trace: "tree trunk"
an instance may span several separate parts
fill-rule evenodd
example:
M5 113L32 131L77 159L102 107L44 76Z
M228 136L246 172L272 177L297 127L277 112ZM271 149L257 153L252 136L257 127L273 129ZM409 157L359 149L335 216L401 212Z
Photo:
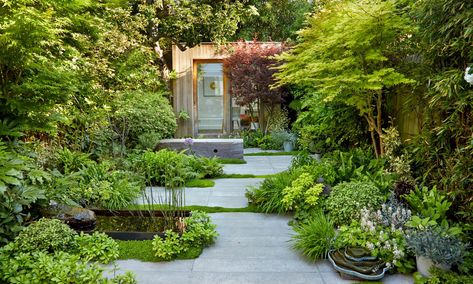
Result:
M377 111L376 130L378 134L379 144L379 152L381 156L384 155L384 145L382 135L382 91L379 91L377 95L376 102Z
M369 129L372 143L376 159L377 157L378 159L380 155L378 151L378 143L375 136L375 132L376 134L377 132L375 128L374 118L371 112L368 114L364 115L365 119L366 119L369 126Z

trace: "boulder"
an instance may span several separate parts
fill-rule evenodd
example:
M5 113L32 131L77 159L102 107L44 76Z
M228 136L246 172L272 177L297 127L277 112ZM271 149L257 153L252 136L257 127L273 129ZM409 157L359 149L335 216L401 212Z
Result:
M73 229L77 231L91 231L95 229L96 223L96 218L95 213L91 210L85 208L79 207L73 207L65 205L54 205L47 209L42 212L42 215L46 217L58 219L69 225Z

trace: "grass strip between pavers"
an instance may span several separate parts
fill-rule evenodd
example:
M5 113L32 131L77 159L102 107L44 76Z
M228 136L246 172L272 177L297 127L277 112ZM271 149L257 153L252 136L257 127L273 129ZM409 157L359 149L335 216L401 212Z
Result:
M218 162L222 164L246 164L247 162L245 160L236 158L218 158Z
M217 175L216 179L231 178L266 178L274 176L274 174L264 175L243 174L223 174L218 176Z
M192 205L183 207L183 210L198 211L202 211L208 213L214 213L237 212L241 212L260 213L261 211L257 207L250 205L246 207L240 208L229 208L216 206L212 207L208 206ZM124 210L161 210L166 207L162 205L157 204L151 205L135 204L129 206Z
M243 155L245 156L291 156L296 155L300 153L299 151L292 151L290 152L267 152L249 153Z
M193 187L202 188L213 187L215 186L215 182L213 180L207 179L193 179L191 180L190 180L185 183L185 187Z
M129 259L134 259L143 261L148 262L156 262L165 261L157 257L156 257L152 248L152 240L140 240L142 241L133 240L129 241L117 240L119 248L119 255L118 259L122 260ZM175 259L194 259L200 256L203 250L202 247L190 247L187 251L182 253L178 255Z

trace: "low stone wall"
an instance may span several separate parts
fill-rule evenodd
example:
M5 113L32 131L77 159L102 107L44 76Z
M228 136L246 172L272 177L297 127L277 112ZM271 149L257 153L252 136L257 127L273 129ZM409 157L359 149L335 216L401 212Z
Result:
M196 155L201 156L209 157L234 158L243 159L243 139L193 139L193 143L191 149ZM189 146L185 144L185 139L162 139L158 144L156 148L158 150L166 148L181 151L179 150L189 149Z

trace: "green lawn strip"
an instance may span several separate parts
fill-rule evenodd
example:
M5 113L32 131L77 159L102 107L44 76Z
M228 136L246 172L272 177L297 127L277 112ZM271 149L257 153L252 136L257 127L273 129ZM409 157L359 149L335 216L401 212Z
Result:
M240 208L229 208L216 206L214 207L195 205L191 205L193 206L185 206L182 210L198 211L196 210L201 211L209 213L214 213L237 212L247 212L260 213L260 211L257 207L250 205L248 207ZM148 205L136 204L128 207L126 210L159 210L163 209L163 206L158 204L152 205Z
M223 174L216 177L217 179L228 178L267 178L275 175L262 175L244 174Z
M188 181L187 181L185 185L187 187L193 187L204 188L211 187L215 186L215 182L213 180L207 179L193 179Z
M218 158L218 162L222 164L246 164L247 162L245 160L236 158Z
M134 259L143 261L148 262L156 262L165 261L155 256L152 247L152 240L145 240L139 241L133 240L129 241L117 240L119 247L119 255L118 259L124 260L127 259ZM175 259L194 259L200 256L203 249L200 247L190 247L187 251L180 254Z
M299 151L292 151L290 152L267 152L249 153L243 155L245 156L279 156L296 155L300 153Z

